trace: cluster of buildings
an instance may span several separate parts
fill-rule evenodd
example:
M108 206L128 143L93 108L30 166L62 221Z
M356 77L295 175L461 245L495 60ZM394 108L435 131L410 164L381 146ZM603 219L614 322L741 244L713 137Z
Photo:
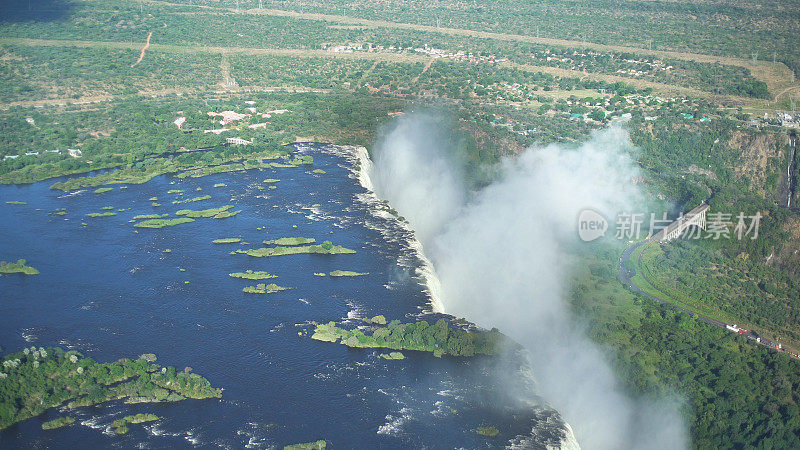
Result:
M287 109L275 109L265 112L259 113L255 105L256 101L245 101L245 103L252 106L246 107L247 113L241 113L230 110L220 111L222 112L210 111L207 112L208 117L213 119L223 126L222 128L204 129L204 133L220 134L234 130L241 129L239 122L245 121L249 122L251 118L255 117L263 119L268 119L273 117L273 115L281 115L290 111ZM238 137L230 137L226 139L226 144L231 145L248 145L253 143L253 140L248 140ZM255 123L247 123L246 128L253 129L266 128L270 122L259 122ZM180 116L173 123L181 130L186 121L186 117Z
M373 52L396 53L400 53L406 51L429 56L433 58L446 58L459 61L480 62L501 62L508 60L505 58L496 58L490 55L478 55L471 52L458 51L456 52L431 47L426 44L421 47L414 48L408 47L385 46L368 43L366 44L350 44L327 47L326 50L335 53Z
M5 155L2 160L11 160L19 158L21 156L39 156L40 152L29 151L23 154L13 155ZM74 158L78 158L82 157L82 151L78 149L66 149L67 155ZM44 153L62 154L62 150L45 150Z

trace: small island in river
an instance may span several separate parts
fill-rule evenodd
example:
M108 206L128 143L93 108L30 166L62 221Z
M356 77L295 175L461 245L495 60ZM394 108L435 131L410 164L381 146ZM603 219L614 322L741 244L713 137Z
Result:
M256 294L268 294L290 289L290 288L279 286L273 283L267 284L261 283L254 286L248 286L243 288L243 292L247 293Z
M321 244L317 245L289 246L279 246L244 250L240 249L235 251L235 253L241 253L256 257L263 257L287 255L308 253L325 254L350 254L357 253L353 250L349 249L337 245L333 245L330 241L325 241Z
M367 272L363 273L351 271L343 270L335 270L331 272L328 274L332 277L351 277L368 275L369 273Z
M268 273L264 271L257 271L247 270L244 272L239 272L229 273L229 276L236 278L248 279L253 280L260 280L264 279L277 278L277 276Z
M37 269L26 265L26 259L20 259L15 263L11 263L4 261L0 261L0 273L6 274L19 273L27 275L36 275L40 273Z
M433 326L424 321L404 324L395 320L384 326L375 327L371 334L366 334L358 328L350 330L337 327L335 322L316 325L312 339L328 342L340 341L343 345L356 348L385 348L397 350L411 350L431 352L438 357L447 354L455 356L494 355L507 340L498 330L484 331L466 331L460 328L451 326L444 319L439 319ZM372 323L381 322L371 320Z
M229 209L233 208L233 205L226 205L218 208L211 208L204 210L200 210L196 211L188 209L180 210L175 213L180 216L185 216L191 218L210 218L221 219L236 216L241 210L230 212Z
M194 219L186 217L179 217L181 218L169 219L151 219L136 223L133 227L148 228L161 228L169 226L174 226L179 225L185 223L193 222Z
M32 347L3 357L0 375L0 429L41 414L45 410L66 404L69 409L89 406L123 398L126 403L165 402L180 401L189 398L198 399L221 398L223 389L213 388L208 380L187 370L180 372L173 367L163 367L152 362L156 358L123 359L110 363L99 363L74 351L65 351L60 348L41 348Z

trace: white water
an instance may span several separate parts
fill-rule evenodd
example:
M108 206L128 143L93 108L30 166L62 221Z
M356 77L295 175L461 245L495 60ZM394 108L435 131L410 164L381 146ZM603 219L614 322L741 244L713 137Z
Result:
M424 280L424 285L430 300L430 305L433 312L445 313L441 298L441 284L432 263L423 251L422 243L416 238L414 231L407 222L397 220L399 226L406 230L411 238L405 242L421 261L422 265L416 268L417 275ZM349 151L357 163L358 169L354 173L362 187L368 190L368 195L359 199L369 205L376 205L382 203L374 191L374 187L371 176L374 168L366 148L362 147L341 147L345 150ZM371 208L374 214L381 215L381 211Z
M423 283L429 296L431 307L434 312L446 313L441 298L441 283L433 264L425 254L421 242L416 238L416 234L407 222L398 221L399 225L408 231L413 238L406 241L409 247L423 263L416 270ZM369 156L367 149L363 147L340 147L350 153L357 163L357 169L353 172L361 186L368 190L368 195L359 199L367 204L375 205L381 203L381 199L374 193L374 186L371 175L374 169L373 163ZM580 446L570 425L562 420L564 436L558 448L568 450L579 450ZM519 449L530 448L539 442L535 427L530 436L519 436L509 443L508 448ZM522 375L528 377L531 383L537 383L531 369ZM387 433L392 424L388 423L380 428ZM373 212L380 215L382 210L372 208ZM542 406L532 404L531 407Z

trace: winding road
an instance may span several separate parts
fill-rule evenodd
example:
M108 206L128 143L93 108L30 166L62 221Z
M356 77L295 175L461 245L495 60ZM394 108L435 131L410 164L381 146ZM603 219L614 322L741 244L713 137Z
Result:
M714 326L729 330L729 324L711 318L703 315L697 312L676 304L668 300L668 295L663 298L652 295L646 292L636 285L632 280L641 265L641 257L647 247L658 242L651 239L634 243L627 247L622 253L618 262L618 279L632 290L639 294L663 304L667 304L704 322ZM787 353L791 356L800 359L800 353L788 348L782 346L778 348L778 344L767 339L760 337L757 333L747 330L742 330L738 333L755 343L769 348L775 350ZM631 260L632 255L638 248L644 246L646 247L639 253L633 265L635 269L630 269L626 267L626 263ZM658 291L650 281L641 273L642 278L655 290Z

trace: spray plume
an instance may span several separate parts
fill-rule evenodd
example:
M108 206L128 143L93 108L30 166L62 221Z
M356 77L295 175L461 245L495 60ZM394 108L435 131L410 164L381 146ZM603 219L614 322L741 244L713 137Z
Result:
M617 125L594 133L588 141L574 148L557 145L529 149L518 156L502 160L493 183L475 192L467 192L454 146L443 144L432 117L422 114L407 114L385 131L375 146L370 177L377 195L389 201L397 211L408 219L438 275L440 300L445 311L487 328L497 327L528 350L540 393L567 419L582 447L590 449L687 448L687 437L677 401L632 399L623 392L602 349L588 339L584 330L570 316L567 299L572 266L568 249L577 245L576 219L583 208L590 207L612 218L616 211L632 211L642 197L630 181L637 171L629 156L632 149L626 130Z

